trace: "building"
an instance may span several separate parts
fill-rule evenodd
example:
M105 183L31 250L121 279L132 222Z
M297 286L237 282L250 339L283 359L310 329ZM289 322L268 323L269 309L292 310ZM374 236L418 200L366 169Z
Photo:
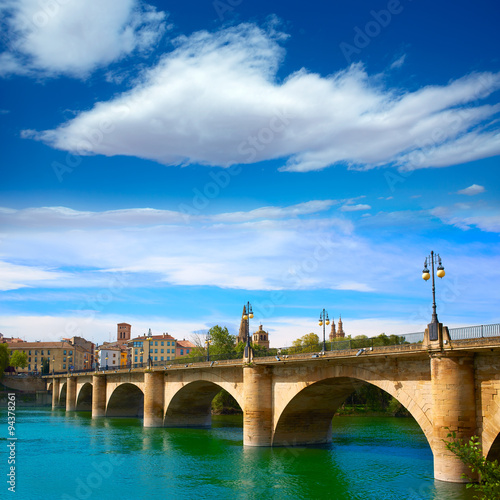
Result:
M111 347L102 345L98 348L97 353L97 361L99 369L106 369L119 368L121 364L121 349L118 347Z
M332 341L336 339L340 339L345 338L345 333L343 329L343 324L340 316L339 318L337 331L336 329L334 320L332 320L330 336L329 334L329 340Z
M61 340L71 344L75 346L79 346L85 351L84 356L84 369L90 369L95 366L95 345L93 342L89 341L81 337L76 336L68 339L64 338Z
M117 342L120 343L126 343L130 340L131 336L131 325L127 323L120 323L118 324L117 325Z
M7 343L10 355L15 351L26 352L28 363L27 367L18 369L18 373L36 373L65 372L81 370L92 368L92 359L93 353L85 349L79 344L74 344L69 340L65 340L58 342L19 342Z
M149 358L153 362L161 362L174 360L176 357L176 348L177 342L175 338L166 333L159 335L152 335L150 329L148 335L144 334L143 336L137 337L128 341L128 345L131 350L131 364L148 363Z
M260 346L269 349L269 337L268 332L265 332L262 325L260 325L258 331L253 334L252 339L252 344Z
M189 356L189 355L195 347L193 343L185 339L181 341L177 341L176 346L176 358Z

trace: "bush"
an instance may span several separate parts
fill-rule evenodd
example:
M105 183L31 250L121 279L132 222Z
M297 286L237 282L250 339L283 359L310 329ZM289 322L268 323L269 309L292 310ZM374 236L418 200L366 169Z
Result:
M455 454L460 460L470 468L472 473L479 473L480 477L479 483L475 484L471 483L467 484L467 488L473 487L484 496L474 498L480 498L484 500L496 500L500 498L500 467L497 460L491 461L487 460L483 455L479 442L479 438L473 435L466 443L461 439L456 438L456 433L452 432L447 435L449 441L443 440L448 450ZM464 474L463 477L472 481L472 479Z

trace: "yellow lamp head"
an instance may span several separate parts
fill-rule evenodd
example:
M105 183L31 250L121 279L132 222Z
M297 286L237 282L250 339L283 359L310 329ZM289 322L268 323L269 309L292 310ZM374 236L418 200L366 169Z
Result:
M319 321L319 326L322 326L323 324L323 322L321 321Z
M246 315L243 315L243 319L246 320L248 319L248 315L244 314Z
M250 319L254 317L253 313L251 312L249 315L249 317Z
M330 322L328 319L325 321L326 325L329 325L330 323Z
M430 274L428 270L424 270L422 276L422 278L426 281L430 279Z
M437 271L437 275L439 278L443 278L445 276L445 272L443 267L438 267Z

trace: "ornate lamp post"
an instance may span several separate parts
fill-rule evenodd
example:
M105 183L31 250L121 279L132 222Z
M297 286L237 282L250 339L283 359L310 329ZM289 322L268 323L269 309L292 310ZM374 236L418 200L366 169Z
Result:
M436 311L435 290L435 281L434 272L435 258L437 258L437 273L436 273L439 278L443 278L445 275L445 273L440 256L432 251L431 252L430 256L425 259L424 266L422 277L425 281L429 280L432 275L432 280L433 310L431 322L429 325L429 340L434 341L438 340L438 320ZM428 262L431 267L431 274L429 271L428 266Z
M247 303L246 309L246 313L243 315L243 319L247 321L247 343L245 349L245 358L248 358L250 355L250 329L249 322L250 318L253 318L253 313L251 305L248 301Z
M152 341L151 330L149 330L149 335L147 339L148 343L148 369L151 369L152 365L151 350Z
M209 348L211 340L210 333L207 333L205 342L207 347L207 361L209 361Z
M52 362L52 373L54 376L55 361L55 357L53 357Z
M105 366L106 368L106 372L108 368L108 355L106 352L106 356L105 358L106 362Z
M319 322L319 326L323 326L323 352L326 352L325 330L325 325L329 325L330 323L327 312L324 308L320 313Z

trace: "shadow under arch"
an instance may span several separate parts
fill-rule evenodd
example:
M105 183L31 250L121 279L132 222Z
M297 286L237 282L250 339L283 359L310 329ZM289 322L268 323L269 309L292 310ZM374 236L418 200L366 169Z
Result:
M60 388L59 401L59 406L64 407L66 407L67 391L67 384L65 381Z
M53 390L53 382L50 382L47 387L47 391L50 392Z
M92 411L92 384L88 382L81 387L77 397L75 411Z
M143 417L144 411L144 394L136 385L129 383L124 383L115 388L108 401L106 409L106 417Z
M203 380L191 382L180 389L172 398L165 413L164 422L164 427L211 427L211 404L213 399L222 389L222 387L213 382Z
M388 391L384 386L370 381L352 377L332 377L318 381L304 388L289 401L279 417L273 435L272 446L286 446L316 444L321 444L331 442L332 434L332 419L337 409L353 391L367 383L378 387L397 399L413 416L421 428L432 450L432 441L431 437L432 427L430 423L422 427L421 422L423 412L410 397L411 405L406 404L409 397L405 392L400 399L401 393Z
M499 433L494 440L486 455L487 460L491 461L496 460L500 461L500 433Z

